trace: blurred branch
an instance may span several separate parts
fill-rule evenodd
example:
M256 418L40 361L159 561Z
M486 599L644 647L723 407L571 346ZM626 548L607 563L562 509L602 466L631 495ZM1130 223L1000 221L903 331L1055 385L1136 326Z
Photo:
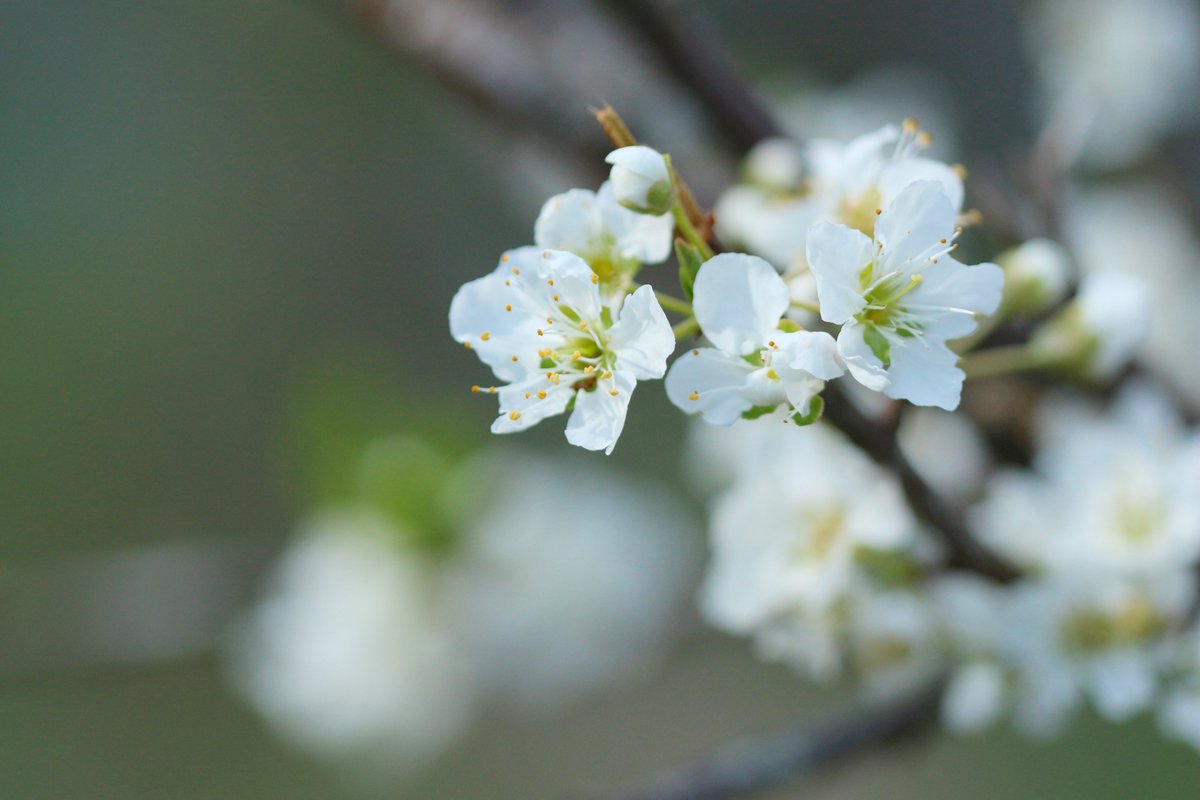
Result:
M763 139L784 135L782 129L764 104L740 75L728 48L706 16L689 0L606 0L606 4L625 17L656 54L666 70L688 89L706 112L714 126L738 154L743 153Z
M915 733L931 728L937 719L943 684L939 681L892 704L873 711L855 713L816 727L805 726L758 738L731 743L696 761L667 773L643 787L605 796L605 800L716 800L744 795L778 785L800 776L810 775L873 749L884 747L909 738Z

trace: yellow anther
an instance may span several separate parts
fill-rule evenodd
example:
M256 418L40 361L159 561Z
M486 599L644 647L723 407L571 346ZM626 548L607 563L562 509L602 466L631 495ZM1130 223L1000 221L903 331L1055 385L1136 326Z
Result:
M464 348L469 349L471 349L471 345L470 341L466 341L465 343L464 341Z
M917 132L919 128L919 124L916 119L910 117L903 120L902 125L904 131L909 134L912 134Z
M490 332L484 330L480 336L481 340L487 342L490 338Z
M546 250L542 252L542 256L545 260L550 258L550 251Z
M506 304L505 309L508 313L512 311L512 305L510 304Z
M476 393L480 392L480 386L476 385L472 385L474 386L471 386L471 392Z
M570 360L579 360L581 357L581 353L578 349L571 354Z
M559 300L559 295L555 294L554 296L553 294L553 300L554 302L558 302Z
M507 286L510 286L511 284L509 279L505 279L504 283L506 287Z
M512 274L519 276L520 272L519 268L514 267L512 270Z
M778 380L779 378L778 373L772 368L768 368L767 375L768 379L773 380Z
M542 329L540 327L536 332L538 336L543 336L544 334Z
M585 320L581 320L579 324L579 328L582 330L586 330L588 327L588 322Z
M693 390L688 396L689 401L699 401L699 394Z
M488 393L491 394L495 394L496 392L496 387L493 386L488 388Z
M699 356L701 350L697 349L693 349L692 351L692 355L695 356Z
M525 392L524 395L525 399L528 399L533 395L529 392Z
M595 372L595 365L587 365L583 370L585 374L591 374Z
M614 397L619 395L619 391L615 389L609 389L609 394Z
M597 274L593 273L591 276L591 282L594 284L598 284L599 280L599 276Z
M772 340L768 342L768 346L772 348L776 348L777 346L775 341Z
M513 355L512 354L511 359L513 362L518 362L519 359L517 355Z
M547 396L547 392L544 390L538 390L537 395L538 399L545 399Z
M554 280L551 278L547 280L547 284L550 286L554 286Z
M601 376L601 378L607 380L612 378L614 374L610 371L605 371Z
M951 166L952 172L961 180L965 180L968 175L968 170L963 164L955 164Z
M514 410L509 412L508 416L510 420L515 421L519 420L521 415L519 411Z
M880 208L876 208L874 212L877 216L881 215L882 213L882 209Z
M538 354L539 358L546 358L550 356L553 351L549 348L544 348L540 350L539 349Z
M509 259L509 256L506 254L502 254L501 259L500 259L502 263L506 263Z

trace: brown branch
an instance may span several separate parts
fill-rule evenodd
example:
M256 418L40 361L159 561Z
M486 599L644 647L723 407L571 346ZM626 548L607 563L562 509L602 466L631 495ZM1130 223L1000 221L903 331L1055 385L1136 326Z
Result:
M872 711L854 713L815 727L805 726L762 737L731 743L694 762L666 773L642 787L605 796L606 800L719 800L742 795L780 785L799 776L810 775L872 749L885 747L907 739L919 732L932 729L938 717L942 686L940 681L891 704Z
M783 130L765 105L742 78L726 45L703 13L691 3L674 0L607 0L608 5L628 19L636 31L655 52L666 70L684 85L707 113L713 125L739 155L763 139L783 135Z

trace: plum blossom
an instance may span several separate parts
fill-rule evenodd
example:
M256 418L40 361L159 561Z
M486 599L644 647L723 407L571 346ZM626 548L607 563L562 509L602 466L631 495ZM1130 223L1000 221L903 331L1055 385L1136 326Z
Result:
M816 279L822 319L841 326L837 347L852 376L866 387L896 399L953 410L958 406L964 374L956 365L958 357L945 343L975 331L977 314L994 313L1001 299L1004 275L996 264L962 265L951 256L958 231L954 206L940 183L921 180L909 185L879 214L872 238L848 226L825 222L815 225L808 236L808 260Z
M610 179L615 199L621 206L640 214L661 215L669 211L674 200L674 186L666 158L655 149L641 145L618 148L607 155L606 162L612 165Z
M611 182L606 181L597 192L581 189L573 189L550 198L543 206L534 226L534 240L537 247L571 252L580 257L605 281L619 274L630 274L643 264L657 264L665 260L672 251L674 223L669 214L654 216L637 213L621 206L615 199Z
M586 449L612 451L624 425L629 400L638 380L661 378L675 343L672 330L650 287L644 285L625 299L600 299L599 278L579 256L563 251L522 248L505 253L494 273L463 285L453 298L449 316L453 338L474 351L507 386L473 389L499 394L500 414L492 426L493 433L507 433L526 429L548 417L572 410L565 433L569 442Z
M884 639L916 636L923 613L905 603L875 602L876 592L899 596L919 570L924 545L897 483L834 432L817 425L790 436L760 441L754 468L744 469L732 486L717 497L711 519L712 560L701 592L700 607L708 622L723 630L753 637L763 657L785 661L816 679L832 679L840 674L848 659L861 663L869 654L883 667L883 649L870 643ZM878 613L890 604L899 616Z
M727 426L754 409L770 409L787 403L791 414L808 415L812 399L821 391L826 381L844 374L832 337L822 332L780 330L779 323L790 302L788 287L767 261L750 255L725 253L703 263L695 279L693 309L702 332L715 347L694 349L676 359L664 382L669 399L684 412L698 414L711 424Z

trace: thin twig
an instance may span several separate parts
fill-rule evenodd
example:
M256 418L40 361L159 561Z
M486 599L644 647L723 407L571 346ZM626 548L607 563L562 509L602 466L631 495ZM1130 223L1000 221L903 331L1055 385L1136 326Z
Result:
M915 733L932 728L937 719L942 687L939 681L892 704L870 711L852 713L822 725L797 727L771 735L731 743L696 761L664 774L642 787L605 796L605 800L718 800L742 795L779 785L800 776L809 775L870 750L908 739Z

